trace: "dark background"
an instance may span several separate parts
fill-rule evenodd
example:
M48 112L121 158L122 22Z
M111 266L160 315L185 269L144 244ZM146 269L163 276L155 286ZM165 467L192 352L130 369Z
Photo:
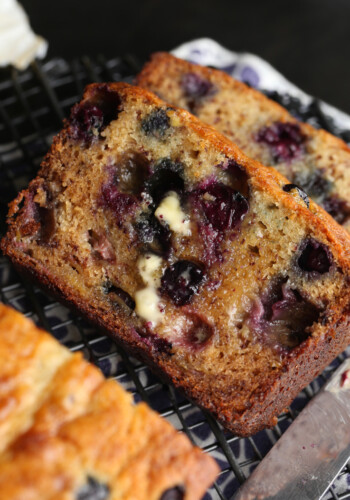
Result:
M288 78L307 92L324 100L350 113L350 0L250 0L232 1L180 0L175 1L157 0L134 1L82 0L21 0L29 16L34 30L49 41L49 56L62 56L72 60L75 56L103 54L110 57L132 52L143 62L152 51L169 50L183 42L194 38L207 36L215 39L230 49L237 51L250 51L265 58Z

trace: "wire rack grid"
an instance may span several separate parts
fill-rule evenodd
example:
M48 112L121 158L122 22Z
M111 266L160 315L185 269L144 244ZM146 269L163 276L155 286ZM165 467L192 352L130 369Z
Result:
M213 417L189 402L172 387L163 383L143 364L128 355L109 338L100 334L82 318L62 305L18 274L7 259L0 254L0 300L14 307L51 333L73 351L82 350L86 358L97 365L105 375L117 380L134 395L135 401L144 400L177 428L187 434L191 441L213 456L219 463L221 472L216 482L204 498L226 500L230 499L295 418L344 358L345 352L317 379L298 396L287 413L281 415L274 429L263 431L250 438L240 438L223 429ZM85 85L90 82L123 80L131 82L140 65L133 55L107 60L102 55L95 58L84 57L70 62L60 59L49 60L43 63L35 62L23 73L11 67L0 71L0 236L4 235L7 209L8 204L36 173L43 157L48 150L52 137L62 127L62 120L68 115L72 105L80 99ZM322 499L350 499L350 468L348 464ZM307 110L297 109L298 113L313 123L332 128L332 124L320 113L316 100ZM288 97L276 94L271 96L292 108L296 108L296 103Z

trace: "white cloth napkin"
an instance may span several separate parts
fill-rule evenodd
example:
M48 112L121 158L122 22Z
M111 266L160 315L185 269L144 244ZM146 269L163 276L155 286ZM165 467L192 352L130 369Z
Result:
M267 62L259 57L249 53L239 53L228 50L212 39L206 38L201 38L182 44L171 52L176 56L202 65L211 65L224 70L237 79L246 81L253 87L268 90L274 90L280 93L287 93L298 98L302 103L306 105L310 103L312 98L288 80ZM334 107L321 101L320 105L322 112L331 117L334 121L335 125L341 129L350 129L350 116Z

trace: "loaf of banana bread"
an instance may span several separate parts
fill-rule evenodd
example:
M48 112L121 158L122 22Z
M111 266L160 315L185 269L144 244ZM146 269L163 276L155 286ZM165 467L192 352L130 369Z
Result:
M213 412L225 426L240 435L249 435L276 422L276 417L291 401L350 341L349 317L350 237L328 214L276 171L248 158L229 140L185 111L171 106L145 90L125 84L91 84L54 142L37 176L10 206L9 229L1 247L18 268L35 278L105 330L133 353L138 355L200 405Z
M191 111L202 121L211 125L238 145L243 152L252 158L275 168L284 175L294 184L301 188L315 201L334 217L336 221L350 229L350 149L343 141L322 130L317 130L308 124L302 123L293 117L282 107L259 92L232 78L222 71L200 66L177 58L167 53L155 53L137 78L137 84L155 93L167 102Z
M116 499L163 500L200 499L217 474L217 464L199 449L192 446L186 436L177 432L169 423L162 419L144 403L133 405L131 396L115 381L105 379L98 369L83 359L81 353L72 353L22 315L0 303L0 483L0 498L8 500L54 499L65 500L109 500Z

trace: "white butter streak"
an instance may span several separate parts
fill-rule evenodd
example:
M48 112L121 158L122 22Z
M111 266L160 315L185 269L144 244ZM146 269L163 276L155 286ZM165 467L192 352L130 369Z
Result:
M154 254L147 254L141 257L140 257L137 264L139 272L143 280L146 285L151 286L158 287L160 284L160 272L163 260L162 258Z
M147 321L154 323L159 322L163 316L159 308L160 300L157 290L160 284L163 262L162 258L153 254L147 254L138 260L137 264L139 272L146 287L140 290L135 293L135 310L138 315ZM181 208L179 197L176 192L170 190L155 211L155 216L162 222L167 223L172 231L188 236L192 233L189 227L189 221Z
M155 288L151 287L147 287L140 290L135 293L135 303L136 305L135 310L138 315L147 321L149 321L156 324L162 319L162 314L159 309L159 297Z
M167 223L172 231L188 236L192 234L189 226L189 221L186 217L186 215L181 208L179 197L176 192L170 191L162 201L156 210L155 215L159 220Z
M162 257L152 254L147 254L139 258L137 265L140 274L146 286L146 287L140 290L135 293L135 303L136 305L135 310L138 315L144 319L153 323L159 322L162 318L162 314L159 308L160 299L156 289L159 287L163 261Z
M25 69L36 57L41 58L46 55L48 44L43 38L38 36L31 30L28 18L20 4L15 0L0 0L0 66L12 64L21 70Z

